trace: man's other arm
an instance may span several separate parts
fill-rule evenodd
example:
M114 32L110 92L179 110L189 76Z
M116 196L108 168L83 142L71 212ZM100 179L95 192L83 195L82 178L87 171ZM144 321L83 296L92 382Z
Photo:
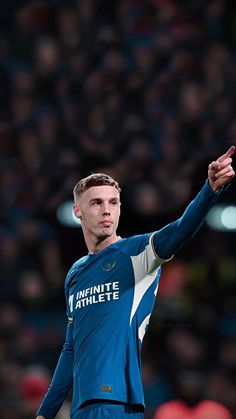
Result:
M53 419L56 415L64 401L69 391L72 386L73 380L73 355L72 338L72 334L73 324L69 322L67 328L66 339L53 376L51 383L47 392L38 410L36 419Z

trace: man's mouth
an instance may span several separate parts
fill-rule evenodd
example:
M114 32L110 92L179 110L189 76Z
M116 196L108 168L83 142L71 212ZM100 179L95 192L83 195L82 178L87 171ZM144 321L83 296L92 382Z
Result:
M103 220L99 223L102 224L104 226L111 226L112 225L112 221L110 220Z

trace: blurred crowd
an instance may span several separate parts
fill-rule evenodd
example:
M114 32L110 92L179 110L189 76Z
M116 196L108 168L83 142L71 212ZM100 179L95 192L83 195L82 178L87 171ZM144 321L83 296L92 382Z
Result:
M236 8L233 1L205 0L43 0L17 1L9 0L0 10L0 262L0 384L1 394L0 403L1 419L31 419L47 387L63 343L66 322L63 284L67 268L86 251L80 229L61 226L56 216L58 206L72 197L72 190L78 179L95 171L102 171L115 177L121 184L123 205L120 232L123 236L157 229L181 215L181 211L205 181L209 162L224 152L236 139L235 93L236 89ZM165 417L204 419L203 408L210 409L213 419L236 419L236 280L235 235L211 231L205 226L198 235L164 270L157 304L143 348L143 375L148 419ZM235 182L220 199L235 203ZM68 417L69 397L57 419ZM211 399L213 404L204 405L197 413L198 403ZM180 413L184 405L191 409L186 413ZM177 411L167 416L168 407ZM214 411L220 402L221 413Z

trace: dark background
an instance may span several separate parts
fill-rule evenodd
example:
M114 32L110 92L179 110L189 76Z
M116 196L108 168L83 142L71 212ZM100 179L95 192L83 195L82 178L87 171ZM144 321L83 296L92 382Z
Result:
M208 164L236 142L235 92L236 80L236 10L234 2L220 0L206 1L125 0L117 1L9 1L0 6L0 249L1 268L0 273L0 410L2 419L32 419L49 381L64 341L65 309L63 285L66 272L72 263L86 252L80 229L61 226L56 215L59 205L72 198L72 188L79 179L95 171L104 171L118 180L122 188L122 212L119 233L124 236L155 230L177 218L206 180ZM206 224L198 234L164 269L157 303L143 347L143 374L148 418L154 417L154 411L163 403L178 397L193 405L200 399L216 400L228 407L236 418L235 373L236 362L235 233L213 231ZM236 188L234 183L220 198L220 203L236 203Z

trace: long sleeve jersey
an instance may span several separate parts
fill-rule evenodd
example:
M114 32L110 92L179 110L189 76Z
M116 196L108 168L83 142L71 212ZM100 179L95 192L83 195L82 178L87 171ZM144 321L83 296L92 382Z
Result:
M95 254L89 254L76 261L68 272L65 283L65 291L68 321L66 340L49 389L37 413L48 419L54 418L72 385L73 387L73 396L71 408L71 418L85 401L96 399L114 400L126 403L144 405L144 400L141 376L141 346L155 302L163 263L171 259L173 254L188 240L196 233L203 223L209 210L216 203L219 193L213 192L207 180L204 186L195 198L188 206L180 218L157 231L121 239Z

